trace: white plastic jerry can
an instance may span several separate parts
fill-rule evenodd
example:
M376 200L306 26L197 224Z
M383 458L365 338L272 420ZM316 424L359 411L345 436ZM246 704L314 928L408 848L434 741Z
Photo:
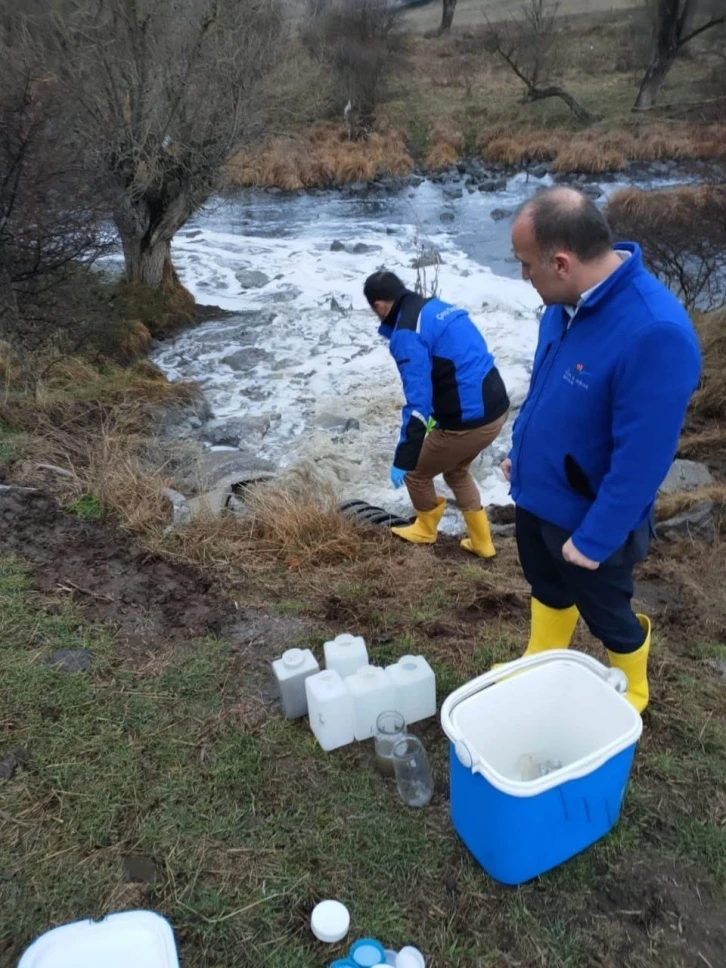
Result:
M406 655L400 658L398 662L386 668L387 673L393 683L395 691L394 707L403 717L407 725L436 715L436 689L435 674L423 656Z
M333 640L324 643L324 651L326 668L338 672L342 679L354 674L361 667L368 664L368 656L364 638L346 633L342 633Z
M377 718L381 713L395 708L393 683L383 668L367 665L358 669L356 673L346 678L345 681L353 701L354 731L355 739L361 741L374 737Z
M325 751L330 751L353 742L354 736L353 705L349 690L337 672L333 670L325 670L305 680L306 693L310 726L320 745Z
M310 649L292 648L283 653L282 657L272 662L272 667L280 689L281 700L286 718L291 719L302 717L307 714L307 701L305 687L306 679L319 672L319 665Z

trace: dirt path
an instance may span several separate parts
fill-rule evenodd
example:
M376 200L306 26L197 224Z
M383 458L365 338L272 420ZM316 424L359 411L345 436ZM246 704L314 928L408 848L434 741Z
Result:
M455 27L483 26L486 17L493 21L501 20L512 13L513 3L509 0L458 0L454 22ZM559 15L564 16L587 14L600 14L630 9L637 5L631 0L608 0L607 5L598 0L563 0L559 6ZM404 18L410 29L421 33L438 28L441 20L441 2L433 1L420 7L415 7L405 13Z
M30 565L34 582L41 591L54 594L65 592L80 603L89 619L104 623L114 628L131 649L143 654L207 635L220 635L231 627L236 616L233 606L217 597L211 589L211 582L193 568L170 563L152 555L116 526L103 522L85 522L63 511L48 497L40 493L13 489L0 492L0 553L15 553Z

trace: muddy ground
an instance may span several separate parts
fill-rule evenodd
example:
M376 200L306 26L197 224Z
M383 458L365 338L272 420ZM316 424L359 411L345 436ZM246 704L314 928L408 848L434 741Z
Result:
M429 656L445 655L468 671L476 629L487 623L515 629L514 638L527 626L528 596L517 570L513 540L500 538L497 564L463 561L454 539L443 540L436 548L413 551L393 542L384 561L356 566L347 585L336 585L335 568L326 569L317 579L292 574L283 583L289 612L244 601L242 580L229 585L241 607L229 599L217 580L190 566L175 565L149 553L141 544L110 522L85 522L65 512L44 494L13 489L0 492L0 555L14 554L28 564L37 590L53 596L71 596L90 618L116 630L118 641L133 661L167 648L189 649L193 640L207 636L230 637L243 671L251 672L248 700L254 725L278 714L265 672L269 659L287 645L317 630L321 635L344 628L360 631L374 647L383 650L404 624ZM696 817L713 817L715 788L708 783L682 790L645 768L635 769L639 785L662 798L643 834L642 848L582 886L588 930L603 939L601 966L687 966L713 968L726 964L726 922L719 880L691 857L679 861L672 851L660 857L658 825L670 831L670 813L687 797L688 811ZM713 556L703 559L703 550L689 547L666 555L657 549L641 570L638 593L642 605L655 617L668 642L668 651L656 657L653 669L655 702L645 716L645 746L651 754L673 750L681 739L669 721L669 710L677 706L677 687L670 673L683 662L691 674L716 677L690 648L696 626L707 627L709 640L726 644L726 615ZM424 601L435 575L451 581L440 608L415 612L416 602ZM528 894L528 907L550 911L553 899L547 890ZM455 587L462 564L480 568L480 578ZM432 743L441 739L438 723L431 721L421 734ZM711 575L711 582L698 588L698 569ZM453 880L445 889L454 901L459 888ZM581 635L578 645L591 650L593 644ZM447 784L442 778L437 790L445 795ZM708 714L723 719L723 707ZM290 601L296 603L298 614L289 614ZM402 578L409 568L414 572L410 582Z

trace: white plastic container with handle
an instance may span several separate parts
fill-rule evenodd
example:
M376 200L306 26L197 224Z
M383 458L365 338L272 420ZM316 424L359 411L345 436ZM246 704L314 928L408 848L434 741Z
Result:
M387 667L386 671L394 685L395 691L395 709L403 715L405 721L408 725L436 715L436 687L435 674L423 656L406 655L393 665Z
M368 658L367 649L363 637L352 635L348 633L342 633L333 640L324 643L324 652L326 669L335 671L344 679L348 676L352 675L360 668L368 664Z
M362 741L372 738L375 734L377 718L381 713L394 708L394 687L392 681L383 668L366 665L357 670L355 674L346 678L345 682L353 701L354 728L355 740Z
M280 690L281 700L286 718L293 719L301 717L307 714L307 701L305 687L305 681L311 676L319 672L319 665L310 649L292 648L283 653L282 657L273 661L272 666Z
M305 683L310 726L320 745L327 752L346 745L354 741L353 705L349 690L338 673L332 670L325 670L306 679Z

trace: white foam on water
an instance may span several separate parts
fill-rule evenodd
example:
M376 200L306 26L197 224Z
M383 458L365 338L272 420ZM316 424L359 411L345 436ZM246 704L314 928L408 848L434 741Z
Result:
M198 300L250 315L206 324L185 332L156 351L152 359L173 379L191 379L199 382L217 417L275 414L271 428L259 446L259 456L276 461L281 468L304 464L335 487L342 500L356 497L408 517L412 510L405 489L393 491L388 475L400 428L400 410L403 400L399 376L385 341L377 333L378 322L363 297L362 286L366 276L385 264L413 288L417 276L410 263L417 255L417 230L409 225L396 226L396 235L388 235L380 222L359 222L346 226L350 237L375 251L357 254L330 251L332 238L345 237L323 221L302 228L295 238L248 237L199 221L192 230L180 233L174 244L174 261L183 282ZM425 270L429 285L437 275L440 296L467 309L486 338L516 408L526 393L537 334L538 295L526 283L494 275L455 247L450 236L440 233L425 240L442 252L443 265ZM511 420L496 443L476 461L473 470L485 504L509 502L508 486L497 467L508 451L511 438ZM262 288L242 290L235 275L244 269L263 272L271 281ZM260 352L246 360L250 367L238 372L222 360L244 349ZM462 519L450 508L442 526L447 530L462 530ZM329 429L349 418L359 421L360 430ZM452 496L441 480L436 483L440 493Z

